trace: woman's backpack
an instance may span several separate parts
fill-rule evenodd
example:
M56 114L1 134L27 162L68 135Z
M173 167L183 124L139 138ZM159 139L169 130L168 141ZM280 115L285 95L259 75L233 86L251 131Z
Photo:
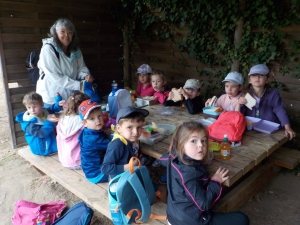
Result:
M36 85L39 78L39 69L37 66L38 60L39 62L40 49L35 49L37 50L32 51L28 56L26 60L26 64L25 65L29 76L29 80L31 84ZM49 43L45 43L51 46L54 51L56 56L58 59L59 61L59 53L58 53L53 45ZM44 76L44 75L45 74L41 75Z
M207 130L210 138L214 140L221 141L223 140L224 136L224 134L227 134L228 140L232 142L237 142L241 141L243 133L244 133L246 126L246 120L243 114L237 111L226 111L222 113L221 113L217 120L214 123L207 127Z
M133 223L141 223L145 222L150 218L166 220L166 216L158 216L151 213L151 206L155 201L157 199L153 184L150 177L148 170L145 166L141 166L140 161L138 166L136 167L133 166L133 158L139 161L136 157L132 157L129 163L130 169L120 174L115 177L109 182L108 191L112 221L114 225L127 225Z

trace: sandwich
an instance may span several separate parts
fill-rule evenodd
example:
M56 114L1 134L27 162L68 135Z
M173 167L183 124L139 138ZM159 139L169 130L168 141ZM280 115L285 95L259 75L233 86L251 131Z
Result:
M175 88L171 88L173 89L171 90L173 94L173 96L172 100L175 102L182 101L182 96L183 95L179 94L179 89Z
M208 105L209 106L214 106L218 98L215 96L214 95L211 99L211 100Z
M247 103L245 104L251 111L252 109L252 107L256 105L256 99L254 99L248 92L245 96L245 98L247 101Z

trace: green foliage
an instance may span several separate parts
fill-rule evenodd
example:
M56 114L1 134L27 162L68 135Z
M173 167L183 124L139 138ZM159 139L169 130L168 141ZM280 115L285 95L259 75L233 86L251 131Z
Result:
M263 63L267 64L274 61L281 63L283 59L288 57L291 62L299 62L300 45L300 41L294 41L289 43L292 49L288 54L282 40L287 35L279 30L289 25L300 23L300 0L283 1L266 0L228 0L224 1L218 0L192 0L188 1L170 0L119 0L120 4L116 7L112 9L112 14L117 20L119 29L125 32L125 36L128 40L131 49L135 48L136 53L139 47L135 39L137 35L142 37L146 40L164 40L168 39L177 45L180 51L188 53L190 57L195 59L209 67L214 68L215 72L213 73L206 71L198 71L198 75L217 76L223 76L228 73L234 60L239 60L240 70L243 74L247 74L252 64ZM234 34L236 29L236 25L239 20L243 20L243 30L241 42L236 46L234 42ZM296 71L293 76L300 77L300 66L295 66L290 68L284 68L280 71L284 74L292 71ZM187 30L183 36L177 35L175 28ZM275 84L272 85L282 90L285 88L284 84ZM183 69L188 67L183 63L181 67ZM128 29L125 31L123 30L126 25ZM223 68L222 70L216 68Z

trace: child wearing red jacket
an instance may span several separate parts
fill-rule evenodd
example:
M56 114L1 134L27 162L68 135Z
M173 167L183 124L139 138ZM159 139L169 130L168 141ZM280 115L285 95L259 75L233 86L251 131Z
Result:
M163 71L157 70L155 72L154 70L151 76L151 83L155 93L152 95L155 96L160 104L163 104L166 99L167 99L169 95L170 89L166 86L167 82L166 78Z

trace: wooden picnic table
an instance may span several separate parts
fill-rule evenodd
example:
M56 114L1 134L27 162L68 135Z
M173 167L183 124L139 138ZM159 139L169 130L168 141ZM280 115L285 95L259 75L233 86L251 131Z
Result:
M228 169L230 178L224 182L224 185L230 187L252 169L265 159L288 140L283 130L282 129L270 134L263 133L253 130L244 132L242 140L242 146L231 148L231 158L228 160L224 160L220 159L220 152L214 152L214 158L211 164L205 166L208 171L212 176L219 167L224 167ZM174 125L177 127L184 122L193 120L204 119L203 114L201 113L193 115L188 114L187 109L180 107L170 107L175 110L175 113L170 115L162 115L155 112L159 109L165 106L159 105L145 106L144 109L149 110L149 116L145 118L147 123L155 122L157 124L169 124ZM146 154L155 158L160 158L162 154L167 153L171 141L172 135L169 135L153 145L148 145L141 142L141 151Z

